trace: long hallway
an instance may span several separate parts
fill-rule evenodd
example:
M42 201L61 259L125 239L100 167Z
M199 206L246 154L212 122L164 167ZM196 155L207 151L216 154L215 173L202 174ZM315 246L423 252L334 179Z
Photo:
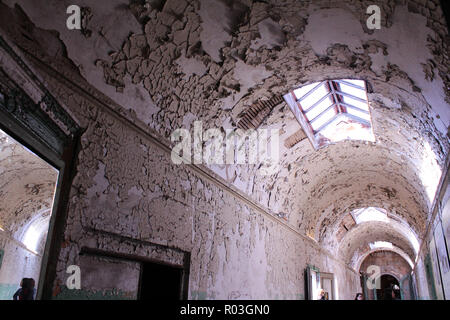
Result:
M0 0L0 299L12 301L14 293L32 290L34 300L161 300L357 300L447 300L450 296L450 198L449 177L450 67L448 7L445 1L287 0L154 0L64 1Z

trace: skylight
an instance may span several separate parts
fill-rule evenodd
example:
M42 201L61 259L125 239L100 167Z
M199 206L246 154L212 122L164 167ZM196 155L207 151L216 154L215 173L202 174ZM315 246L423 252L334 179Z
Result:
M376 241L372 243L369 243L369 245L372 250L374 249L383 248L387 248L392 249L393 247L392 243L391 242L381 241Z
M388 218L385 210L380 208L370 207L366 208L364 208L355 210L351 213L354 218L356 223L358 224L363 222L372 221L376 221L389 222L389 218Z
M329 80L313 83L296 89L283 96L307 135L316 149L333 142L349 139L354 140L359 140L374 141L371 119L367 98L365 82L362 80L342 79L344 80Z
M26 232L23 240L23 244L29 249L32 251L36 252L37 251L37 247L39 242L40 234L33 225L30 225Z

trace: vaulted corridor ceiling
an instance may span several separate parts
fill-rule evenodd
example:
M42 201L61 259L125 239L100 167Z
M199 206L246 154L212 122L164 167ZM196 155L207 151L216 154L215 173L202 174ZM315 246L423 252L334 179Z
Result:
M1 6L0 24L11 39L20 39L24 56L31 61L37 56L83 89L107 97L117 112L139 126L161 137L161 142L172 148L171 135L178 128L192 128L194 121L201 121L203 128L231 129L241 125L248 129L279 129L279 164L268 174L262 174L263 164L204 164L200 165L287 225L314 241L357 271L363 259L373 251L369 244L379 241L392 242L391 251L399 253L414 263L427 228L436 191L443 172L449 149L450 96L449 59L446 27L442 16L436 17L434 11L418 12L410 1L380 1L383 10L382 31L367 30L365 15L361 14L372 1L228 1L212 0L186 1L78 1L85 5L83 31L75 32L66 28L64 11L71 1L51 1L43 8L35 1L4 0ZM365 81L375 141L341 141L315 150L282 96L298 87L320 81L337 79L357 79ZM370 207L382 208L387 214L387 221L368 221L356 224L350 214L354 210ZM6 23L7 16L15 21Z

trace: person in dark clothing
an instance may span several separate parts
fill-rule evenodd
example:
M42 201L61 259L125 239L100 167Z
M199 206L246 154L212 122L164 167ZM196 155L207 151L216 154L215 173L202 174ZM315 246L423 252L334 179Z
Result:
M400 298L400 294L399 290L394 290L393 288L392 293L392 300L401 300Z
M362 294L363 293L357 293L354 300L364 300L364 298Z
M33 278L29 278L30 282L30 286L32 289L33 294L32 296L32 300L35 300L36 292L35 284L35 280Z
M13 296L13 300L18 300L19 294L21 293L23 284L25 279L26 282L26 278L23 278L20 283L20 287L22 288L20 288L15 292Z
M23 278L20 284L21 288L19 288L13 296L13 300L34 300L34 295L35 291L34 286L35 284L34 279L30 278Z

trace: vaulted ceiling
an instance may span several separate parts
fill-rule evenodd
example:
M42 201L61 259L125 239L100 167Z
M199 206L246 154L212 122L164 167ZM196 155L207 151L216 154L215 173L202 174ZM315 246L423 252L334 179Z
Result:
M186 2L182 0L142 1L111 0L107 2L78 1L85 6L83 32L67 30L65 9L71 2L50 0L44 8L34 1L4 0L1 11L22 28L13 28L1 19L0 25L13 40L28 36L29 42L22 41L22 49L44 61L75 81L91 85L120 105L127 117L163 135L170 145L170 134L177 128L190 128L195 120L202 121L204 128L271 128L280 130L279 167L269 175L261 174L261 165L209 165L210 169L275 215L353 265L355 251L360 257L367 248L368 234L362 230L377 230L370 234L370 241L381 240L391 242L414 259L414 252L399 230L387 224L373 223L356 227L344 237L349 249L338 250L336 235L341 222L353 209L369 207L383 208L420 238L424 235L428 216L449 148L449 66L447 34L445 21L439 10L420 10L406 1L382 1L382 30L367 30L365 9L372 1L232 1L206 0ZM315 150L281 96L301 85L329 79L365 79L376 142L344 141Z
M46 220L48 229L48 223L51 212L58 174L58 171L52 167L47 163L0 130L0 225L4 231L20 241L30 223L36 220Z

